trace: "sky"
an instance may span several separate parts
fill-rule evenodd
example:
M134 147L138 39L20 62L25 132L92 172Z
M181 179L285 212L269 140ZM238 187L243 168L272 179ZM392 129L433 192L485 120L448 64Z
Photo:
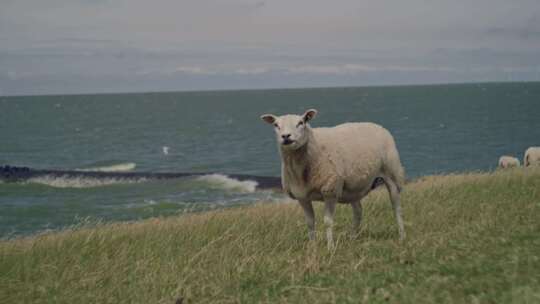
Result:
M22 95L234 89L383 85L499 81L540 81L540 2L536 0L410 0L406 1L388 0L155 0L0 0L0 95Z

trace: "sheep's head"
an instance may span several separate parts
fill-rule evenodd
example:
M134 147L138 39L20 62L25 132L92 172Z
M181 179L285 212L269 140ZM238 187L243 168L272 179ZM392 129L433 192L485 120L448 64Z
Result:
M273 125L276 133L277 141L281 148L287 150L295 150L306 144L308 139L309 126L308 122L316 116L318 110L310 109L302 115L290 115L277 116L270 114L261 115L261 119L266 122Z

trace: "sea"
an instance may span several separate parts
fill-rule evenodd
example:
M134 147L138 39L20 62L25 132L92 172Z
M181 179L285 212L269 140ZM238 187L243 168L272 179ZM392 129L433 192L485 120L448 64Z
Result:
M260 120L262 114L303 113L306 109L315 108L320 113L311 123L312 127L331 126L345 122L375 122L387 128L394 136L409 181L426 175L495 170L500 156L509 155L522 159L525 149L530 146L540 146L540 82L519 83L488 83L412 86L395 86L221 91L0 97L0 165L27 167L33 170L67 170L81 172L197 173L198 175L170 179L68 176L42 176L14 181L0 181L0 238L7 239L96 223L130 221L260 203L281 203L286 197L277 190L259 189L257 179L243 180L232 178L233 174L280 177L280 161L272 127Z

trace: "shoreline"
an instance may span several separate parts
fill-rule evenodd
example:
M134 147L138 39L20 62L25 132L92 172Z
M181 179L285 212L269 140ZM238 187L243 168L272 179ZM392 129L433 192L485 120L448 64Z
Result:
M252 208L256 208L267 204L271 205L292 204L297 205L297 201L286 196L283 200L278 202L274 201L270 202L260 201L243 204L204 209L193 211L183 212L176 215L166 215L133 220L113 220L105 221L101 219L97 219L84 220L79 223L55 229L37 231L29 234L16 235L13 237L4 237L0 238L0 244L7 242L44 237L50 235L70 233L82 230L106 228L108 226L118 226L142 224L146 222L151 222L172 220L185 217L195 216L207 213L234 211L235 209ZM523 170L523 174L540 174L540 169L517 167L519 168L499 169L491 171L484 171L456 172L444 174L427 175L405 180L405 192L410 186L422 188L427 186L425 185L439 186L443 183L452 183L457 180L464 181L470 181L499 174L506 174L513 171L518 172ZM367 195L372 196L376 193L383 196L387 195L386 189L380 184ZM282 192L280 188L270 187L265 187L255 191L271 191ZM264 178L272 179L272 183L273 181L280 178L265 176ZM323 203L319 201L314 201L314 207ZM196 173L202 176L212 175L210 174ZM337 204L340 205L348 205L346 204Z

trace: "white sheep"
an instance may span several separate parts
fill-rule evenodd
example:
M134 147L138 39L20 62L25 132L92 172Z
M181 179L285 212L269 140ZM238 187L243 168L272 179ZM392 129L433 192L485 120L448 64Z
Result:
M540 147L529 147L526 151L524 155L524 159L523 161L524 167L533 166L540 166Z
M499 168L504 169L515 167L519 167L520 166L520 162L517 158L509 156L500 156L498 164Z
M311 128L308 122L316 116L317 111L312 109L305 112L302 116L294 115L277 116L269 114L262 115L261 119L274 126L282 162L281 173L283 190L292 198L298 200L304 211L310 240L315 239L313 200L323 200L325 204L324 221L326 228L328 248L334 247L332 228L336 202L350 203L353 213L353 228L358 231L361 222L362 210L360 202L373 188L377 181L383 179L389 193L399 230L400 240L405 238L400 205L400 193L404 180L404 173L393 137L386 129L374 123L347 123L329 128Z

